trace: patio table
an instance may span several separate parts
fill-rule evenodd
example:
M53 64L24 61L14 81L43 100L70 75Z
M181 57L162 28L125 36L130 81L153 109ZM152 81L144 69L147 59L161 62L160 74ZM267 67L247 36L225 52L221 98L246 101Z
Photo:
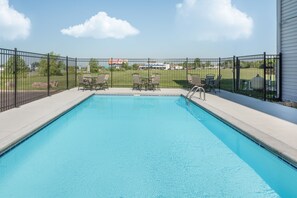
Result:
M145 90L150 90L149 84L150 84L152 77L141 77L142 83L144 84L145 88Z

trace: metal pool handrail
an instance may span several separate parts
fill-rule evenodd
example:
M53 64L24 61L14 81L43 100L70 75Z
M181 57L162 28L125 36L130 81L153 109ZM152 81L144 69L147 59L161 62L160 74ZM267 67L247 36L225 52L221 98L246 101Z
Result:
M199 91L199 97L201 100L201 92L203 92L203 100L205 100L205 89L203 87L197 86L195 86L187 93L186 98L191 99L192 96L198 91ZM190 96L191 91L192 93Z

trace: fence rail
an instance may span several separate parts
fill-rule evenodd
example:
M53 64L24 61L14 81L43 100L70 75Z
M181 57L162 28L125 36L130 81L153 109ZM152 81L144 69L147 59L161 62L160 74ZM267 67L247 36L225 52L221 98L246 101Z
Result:
M7 110L38 99L58 93L62 91L76 87L78 77L86 73L90 73L94 76L100 74L109 74L109 87L132 87L132 74L137 73L145 77L149 77L154 74L161 74L160 88L189 88L188 79L189 75L198 75L202 78L209 74L222 77L218 88L225 90L238 93L265 100L281 100L281 54L269 54L264 53L255 55L220 58L73 58L66 56L59 56L52 53L48 54L44 54L0 48L0 112Z

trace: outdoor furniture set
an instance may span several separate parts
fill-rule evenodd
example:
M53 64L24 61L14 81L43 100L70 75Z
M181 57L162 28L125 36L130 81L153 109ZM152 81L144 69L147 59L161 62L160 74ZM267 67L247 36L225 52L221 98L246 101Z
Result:
M108 90L108 84L109 74L101 74L97 76L91 76L90 74L86 74L82 76L79 76L78 79L78 90L82 89L85 90L97 90L101 89L105 90L107 88Z
M158 74L154 74L149 77L144 77L138 74L132 74L133 88L132 86L133 91L134 89L138 90L142 90L143 87L146 90L153 90L160 89L160 75Z
M211 74L208 74L204 77L206 78L200 78L200 75L193 75L189 74L188 77L188 81L191 86L195 86L202 87L206 90L208 91L212 91L212 90L216 93L215 88L218 88L219 83L221 79L221 75L218 75L216 79L215 80L215 75Z

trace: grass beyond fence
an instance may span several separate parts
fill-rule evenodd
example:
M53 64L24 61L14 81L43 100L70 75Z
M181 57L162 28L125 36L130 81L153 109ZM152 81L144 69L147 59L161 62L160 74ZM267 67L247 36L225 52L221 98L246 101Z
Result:
M188 86L187 78L186 74L186 70L154 70L156 69L148 71L146 70L136 70L116 71L116 70L112 72L112 77L110 76L109 82L109 86L116 87L132 87L132 74L137 73L144 77L147 77L153 74L158 74L161 76L160 87L167 88L183 88ZM47 83L47 76L41 76L35 73L29 73L27 77L18 78L18 86L22 86L26 90L37 90L41 89L32 87L32 83L39 82ZM233 70L228 68L229 69L221 69L222 80L221 81L221 88L232 88ZM259 69L253 68L246 69L241 69L242 74L241 76L241 80L250 80L258 74L263 77L263 72L259 72ZM188 74L198 74L201 78L205 78L206 74L212 74L218 77L219 71L216 69L198 69L196 70L188 70ZM58 83L57 89L66 89L66 78L65 74L62 76L51 76L49 81L57 81ZM2 78L1 89L7 88L7 85L15 79L11 77L7 79ZM75 87L75 74L69 74L69 82L70 87ZM99 75L101 73L107 73L111 74L109 70L105 70L97 73L92 73L93 76ZM275 76L273 76L272 81L275 81Z

